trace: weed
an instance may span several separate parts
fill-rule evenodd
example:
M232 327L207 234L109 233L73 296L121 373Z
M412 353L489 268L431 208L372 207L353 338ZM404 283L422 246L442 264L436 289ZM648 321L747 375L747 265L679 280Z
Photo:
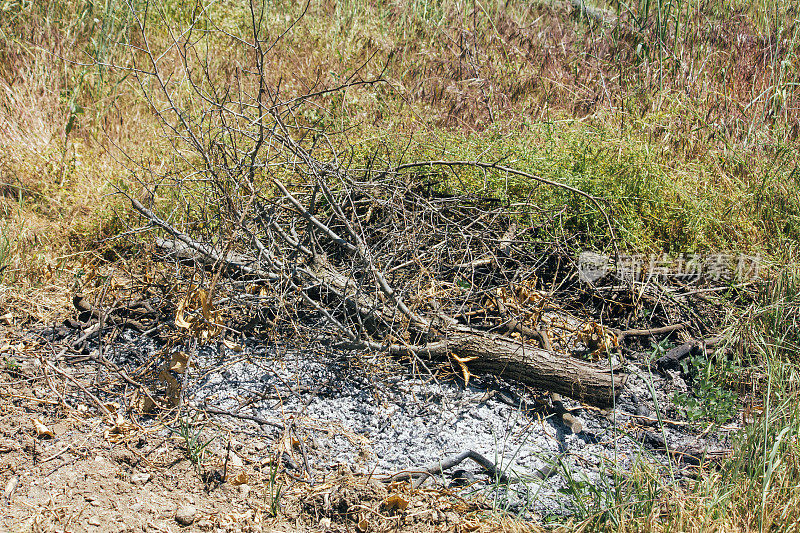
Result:
M5 371L9 373L13 377L18 377L22 375L21 366L14 358L3 356L3 362Z
M3 224L0 228L0 285L2 285L4 273L4 271L10 266L12 242L8 234L9 229L7 224Z
M602 460L597 474L590 478L584 473L576 474L565 460L559 461L559 468L566 482L566 486L559 491L565 498L565 506L583 526L587 530L605 529L618 530L625 527L632 517L648 517L658 510L659 500L668 489L652 457L643 460L646 454L645 450L640 450L640 457L636 457L635 464L632 470L623 469L606 459Z
M205 439L202 435L203 431L203 427L196 427L197 423L195 419L191 419L187 417L181 417L178 428L173 430L176 434L184 440L187 457L194 466L198 474L203 478L203 459L207 448L214 439Z
M273 517L277 517L280 511L280 502L282 489L283 487L278 480L279 461L276 457L270 464L269 476L265 494L267 500L269 516Z
M738 397L736 393L725 388L720 382L733 376L736 370L732 362L726 359L715 365L707 358L701 355L695 355L681 361L684 375L691 376L691 391L673 394L673 402L680 407L689 421L694 422L701 421L722 424L728 421L736 414L738 405Z

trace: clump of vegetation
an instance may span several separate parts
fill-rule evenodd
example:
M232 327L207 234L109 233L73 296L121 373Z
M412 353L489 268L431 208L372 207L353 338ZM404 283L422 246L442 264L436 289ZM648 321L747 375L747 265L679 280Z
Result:
M700 421L709 422L719 425L728 421L737 414L739 405L737 393L727 389L720 381L724 379L728 379L735 374L734 364L729 360L723 361L721 365L716 365L703 356L697 355L684 359L681 363L683 374L691 377L691 391L675 393L672 400L680 407L689 421L694 422Z
M202 478L204 475L203 464L203 460L209 445L213 442L213 438L205 438L203 435L203 427L199 425L196 420L188 417L182 417L179 422L177 429L173 430L183 441L187 457L194 467L198 475Z

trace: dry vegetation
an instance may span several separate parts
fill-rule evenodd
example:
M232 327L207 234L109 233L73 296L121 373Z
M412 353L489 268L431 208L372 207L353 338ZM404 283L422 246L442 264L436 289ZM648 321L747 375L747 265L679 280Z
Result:
M569 2L440 2L347 0L343 2L279 3L271 6L263 23L273 39L288 30L269 53L269 85L284 101L312 93L291 110L292 119L309 136L323 132L316 154L340 157L345 167L365 168L376 158L393 165L416 159L477 160L505 165L576 187L608 200L613 230L592 206L558 190L534 188L524 178L473 169L444 179L447 192L484 194L509 203L532 199L558 227L552 241L575 251L589 246L608 251L610 230L619 236L618 247L635 253L734 250L763 256L774 279L757 303L735 312L730 330L763 365L764 411L744 436L731 465L684 488L666 488L647 472L629 478L626 492L592 507L592 514L564 527L578 529L735 531L793 529L800 520L800 502L797 495L800 418L796 395L798 336L798 242L800 238L800 174L797 168L800 126L800 11L791 0L749 2L716 0L598 4L602 19L585 16ZM144 240L115 238L142 223L117 191L168 206L177 202L170 184L194 162L171 145L171 133L153 114L159 102L146 100L148 85L124 67L145 59L136 49L145 45L124 2L7 2L0 4L0 315L13 328L62 316L76 287L103 287L109 273L126 280L149 269L143 258ZM236 85L240 67L252 61L235 43L248 12L236 2L220 2L207 8L208 71L217 83ZM192 102L168 28L183 28L202 5L168 0L151 4L147 16L153 48L162 51L165 77L186 106ZM180 222L190 224L200 216L188 211Z

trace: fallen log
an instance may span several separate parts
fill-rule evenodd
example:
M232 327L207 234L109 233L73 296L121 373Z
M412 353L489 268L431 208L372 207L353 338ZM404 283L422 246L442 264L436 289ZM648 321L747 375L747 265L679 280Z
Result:
M445 340L415 349L416 355L439 359L455 356L456 360L465 363L471 372L492 374L538 388L564 395L583 402L602 407L610 406L624 387L627 376L619 371L546 350L507 337L461 328L447 332ZM400 354L410 353L406 347L396 347L389 351Z

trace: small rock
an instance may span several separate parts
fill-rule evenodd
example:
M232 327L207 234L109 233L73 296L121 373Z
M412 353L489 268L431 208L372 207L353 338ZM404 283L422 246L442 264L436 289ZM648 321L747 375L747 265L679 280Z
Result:
M452 481L450 485L453 488L467 485L475 481L475 477L471 472L461 469L455 471L452 476Z
M99 516L96 515L91 517L88 520L88 524L94 526L99 526L101 525L101 521L99 517Z
M231 451L228 455L228 458L229 464L235 467L239 467L239 468L244 466L244 464L241 458L235 453Z
M197 511L196 507L190 504L186 503L179 506L176 511L175 516L175 521L181 525L186 526L191 525L194 521Z
M131 475L130 479L131 483L138 485L142 485L146 483L151 479L151 475L148 473L136 473Z
M248 496L251 489L249 485L247 484L243 484L239 486L239 491L242 496L242 497L246 498Z

